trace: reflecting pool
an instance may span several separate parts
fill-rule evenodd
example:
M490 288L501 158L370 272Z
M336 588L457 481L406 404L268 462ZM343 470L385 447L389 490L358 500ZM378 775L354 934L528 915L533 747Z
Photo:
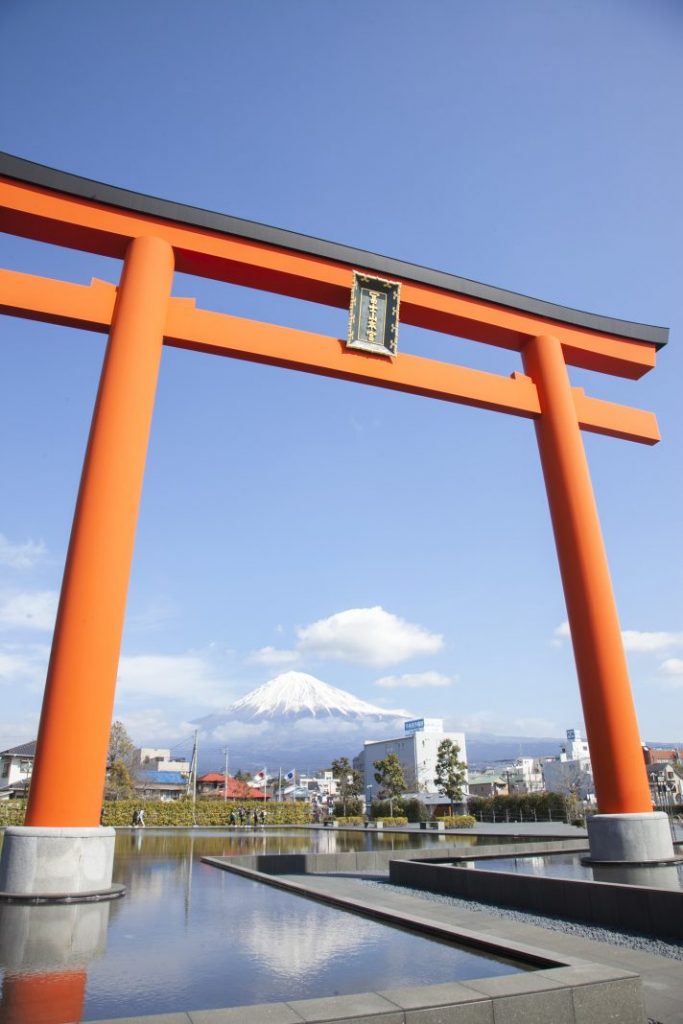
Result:
M319 831L266 830L260 833L139 829L117 834L114 880L127 886L126 897L111 902L60 906L0 905L0 961L3 983L2 1024L47 1024L296 999L515 973L525 967L346 913L201 863L199 857L261 852L335 852L344 850L435 845L442 837Z

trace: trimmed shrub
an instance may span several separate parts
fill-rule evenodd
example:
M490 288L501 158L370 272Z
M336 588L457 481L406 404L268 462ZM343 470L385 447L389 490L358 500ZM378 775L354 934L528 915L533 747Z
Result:
M22 800L8 800L0 802L0 826L8 826L23 825L26 806L26 801Z
M451 816L445 816L439 820L444 822L446 828L474 828L477 820L471 815L455 815Z
M364 824L364 820L362 816L356 815L351 815L347 816L335 816L335 821L340 825L357 825L359 826Z
M348 797L346 801L336 800L333 807L333 814L338 820L343 817L349 817L362 816L363 807L362 802L359 797Z
M395 816L393 817L377 817L376 821L382 824L386 827L399 826L408 824L408 819L404 816Z
M402 799L396 797L393 801L393 809L390 800L381 800L377 799L373 800L371 807L371 816L375 819L404 814L404 805Z
M403 813L407 818L409 822L414 823L425 821L429 819L429 812L425 804L419 798L412 798L402 800L403 808L402 806Z

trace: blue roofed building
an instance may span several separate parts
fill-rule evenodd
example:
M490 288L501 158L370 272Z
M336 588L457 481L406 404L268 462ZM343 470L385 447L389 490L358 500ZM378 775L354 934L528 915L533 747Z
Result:
M151 770L147 771L141 770L138 774L135 785L136 793L145 800L174 800L187 793L188 781L188 774L180 772Z

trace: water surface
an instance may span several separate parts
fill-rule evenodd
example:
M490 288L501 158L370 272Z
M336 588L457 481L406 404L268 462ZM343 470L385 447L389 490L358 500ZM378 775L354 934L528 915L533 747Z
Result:
M30 985L33 1024L56 1021L56 983L84 984L83 1020L281 1001L514 973L525 967L352 915L201 863L199 857L265 852L333 852L356 849L432 846L443 838L436 836L313 831L265 830L259 833L141 829L117 833L114 881L127 885L127 896L109 903L45 907L0 905L0 958L7 1006ZM22 1021L9 1013L1 1019Z
M653 887L677 891L683 889L683 864L658 866L594 865L583 863L586 853L568 853L486 859L462 862L462 866L475 869L517 873L548 877L555 877Z

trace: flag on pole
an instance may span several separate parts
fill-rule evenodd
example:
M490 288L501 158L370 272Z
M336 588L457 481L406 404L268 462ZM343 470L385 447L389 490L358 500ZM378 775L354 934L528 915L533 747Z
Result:
M285 779L288 781L294 781L295 777L295 769L291 769L290 771L285 774Z

